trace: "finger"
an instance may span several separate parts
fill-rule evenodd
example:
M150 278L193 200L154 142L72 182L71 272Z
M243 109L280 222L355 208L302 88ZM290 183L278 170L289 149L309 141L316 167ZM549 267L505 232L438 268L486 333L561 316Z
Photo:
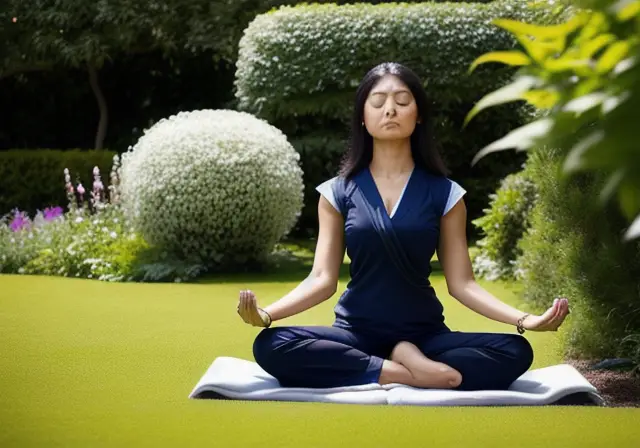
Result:
M557 320L557 325L560 326L564 321L570 312L569 309L568 305L568 301L565 299L563 302L562 311L560 315Z
M243 292L244 291L240 290L238 298L237 309L237 310L240 314L242 303Z
M554 301L554 309L555 311L551 320L551 322L555 321L562 313L563 311L563 307L562 302L560 299L556 298Z
M552 331L555 325L555 321L560 311L560 304L559 299L555 298L552 305L541 317L540 322L537 328L544 331Z
M246 322L250 313L249 315L248 299L246 290L243 290L241 300L241 312Z
M541 317L541 324L544 325L548 324L553 318L555 316L556 312L556 302L554 302L554 304L543 313Z
M557 331L564 321L568 313L568 301L564 298L559 301L559 311L556 315L551 322L554 331Z
M240 291L238 306L238 313L242 318L246 323L245 303L245 295L243 290Z
M568 305L568 300L564 298L562 298L560 302L560 312L558 317L559 321L559 324L563 321L569 312Z
M257 325L259 317L256 307L256 303L255 296L251 291L247 291L247 300L248 312L248 316L251 321L252 325Z

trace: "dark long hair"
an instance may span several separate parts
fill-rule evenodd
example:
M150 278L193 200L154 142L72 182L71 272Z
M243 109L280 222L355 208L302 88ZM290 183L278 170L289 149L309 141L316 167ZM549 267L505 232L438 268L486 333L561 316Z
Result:
M397 76L411 91L415 99L421 123L417 124L413 133L410 138L412 155L416 165L435 175L442 176L449 175L438 149L433 130L432 107L427 95L418 76L410 69L400 64L387 62L379 65L370 70L364 77L357 89L348 148L340 166L339 175L347 179L369 165L373 155L373 139L362 124L364 120L364 105L371 90L382 77L388 74Z

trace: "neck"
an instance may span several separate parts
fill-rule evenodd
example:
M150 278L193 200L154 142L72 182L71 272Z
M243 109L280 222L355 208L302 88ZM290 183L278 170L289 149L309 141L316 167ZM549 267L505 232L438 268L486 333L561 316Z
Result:
M414 163L411 151L411 144L410 139L387 141L374 140L373 145L373 154L370 166L370 170L381 176L391 177L405 173L413 169Z

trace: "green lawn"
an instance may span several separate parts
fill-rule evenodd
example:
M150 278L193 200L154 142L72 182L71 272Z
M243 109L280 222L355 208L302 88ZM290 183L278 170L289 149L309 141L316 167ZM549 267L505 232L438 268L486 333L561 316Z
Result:
M309 262L293 270L248 277L240 275L193 284L110 284L94 281L44 277L0 276L0 446L188 446L201 445L227 447L382 446L398 443L413 446L632 446L640 438L639 410L578 408L431 408L195 400L189 400L186 396L216 356L232 356L251 359L251 342L258 330L242 323L235 313L237 292L243 287L255 290L263 305L277 298L301 281ZM478 331L514 331L508 326L492 323L460 306L447 296L442 276L436 274L433 281L445 304L448 322L452 328ZM557 334L527 334L536 349L535 368L560 362ZM330 324L336 296L328 302L279 324ZM513 303L514 295L506 286L492 284L487 287L500 297Z

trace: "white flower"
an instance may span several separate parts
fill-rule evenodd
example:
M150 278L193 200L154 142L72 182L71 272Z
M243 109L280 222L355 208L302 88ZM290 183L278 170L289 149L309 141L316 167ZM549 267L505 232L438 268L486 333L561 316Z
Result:
M148 242L185 256L201 253L211 260L213 252L227 254L243 253L247 256L260 256L269 251L279 238L287 234L295 223L303 204L303 183L298 154L281 131L266 122L246 113L227 110L199 110L191 112L181 112L159 122L145 133L131 150L123 156L121 179L122 205L135 227Z

